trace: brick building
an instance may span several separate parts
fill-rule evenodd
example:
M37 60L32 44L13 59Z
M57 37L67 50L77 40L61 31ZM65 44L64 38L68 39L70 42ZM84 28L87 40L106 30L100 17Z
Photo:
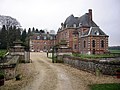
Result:
M42 33L38 32L40 33L33 33L33 34L30 38L30 51L40 52L43 51L47 51L51 49L55 44L55 40L56 36L55 34L49 34L48 32L46 33Z
M102 54L107 52L108 50L108 38L109 36L105 34L93 20L92 17L92 10L90 9L89 8L88 13L86 13L80 17L75 17L72 15L71 15L66 19L64 23L61 24L61 28L59 28L56 36L56 44L58 44L62 41L64 40L67 44L67 47L73 48L72 49L73 52L78 52L82 54Z

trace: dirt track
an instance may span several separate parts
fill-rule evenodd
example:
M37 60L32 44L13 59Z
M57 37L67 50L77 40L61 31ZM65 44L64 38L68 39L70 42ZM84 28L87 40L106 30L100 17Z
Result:
M31 56L31 58L35 66L35 69L37 73L37 75L36 75L34 80L25 87L20 90L86 90L86 86L85 88L83 83L83 86L82 83L80 79L79 78L75 78L75 76L71 75L68 73L67 74L67 70L65 70L64 66L65 68L65 66L61 64L53 64L51 61L51 59L49 59L46 57L46 53L32 53Z
M108 83L119 83L120 81L120 79L115 78L117 77L107 76L102 75L98 77L90 73L80 70L73 68L68 65L63 64L59 63L52 63L51 59L49 59L46 57L46 53L39 53L33 52L32 51L31 56L32 63L20 64L18 65L18 69L16 73L21 73L23 77L22 78L20 81L17 81L14 79L6 81L4 86L0 87L0 90L89 90L88 84L89 85L93 84Z
M116 79L115 77L109 76L101 76L97 77L94 75L90 73L85 72L71 67L67 65L56 63L52 63L51 59L49 59L46 57L46 53L31 53L31 58L35 67L36 73L37 71L37 74L34 80L30 83L29 84L29 85L24 88L20 89L23 90L89 90L89 89L88 85L92 84L101 83L116 83L120 82L120 80Z

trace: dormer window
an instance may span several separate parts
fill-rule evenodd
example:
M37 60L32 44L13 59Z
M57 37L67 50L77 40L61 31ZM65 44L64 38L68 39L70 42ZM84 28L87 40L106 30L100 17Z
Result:
M67 23L66 25L66 29L68 27Z
M38 41L40 38L40 36L37 36Z
M82 23L79 23L79 27L83 26L82 25Z
M44 36L44 40L46 40L46 36Z
M73 27L76 28L76 24L73 24Z

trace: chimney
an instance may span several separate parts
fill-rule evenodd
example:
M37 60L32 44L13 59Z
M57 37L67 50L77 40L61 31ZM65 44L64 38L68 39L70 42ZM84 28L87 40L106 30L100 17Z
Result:
M92 9L90 9L88 10L89 14L89 17L92 22Z

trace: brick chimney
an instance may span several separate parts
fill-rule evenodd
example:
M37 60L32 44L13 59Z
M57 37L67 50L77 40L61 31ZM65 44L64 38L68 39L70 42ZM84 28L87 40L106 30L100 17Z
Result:
M88 10L89 14L89 17L92 22L92 9L90 9Z

